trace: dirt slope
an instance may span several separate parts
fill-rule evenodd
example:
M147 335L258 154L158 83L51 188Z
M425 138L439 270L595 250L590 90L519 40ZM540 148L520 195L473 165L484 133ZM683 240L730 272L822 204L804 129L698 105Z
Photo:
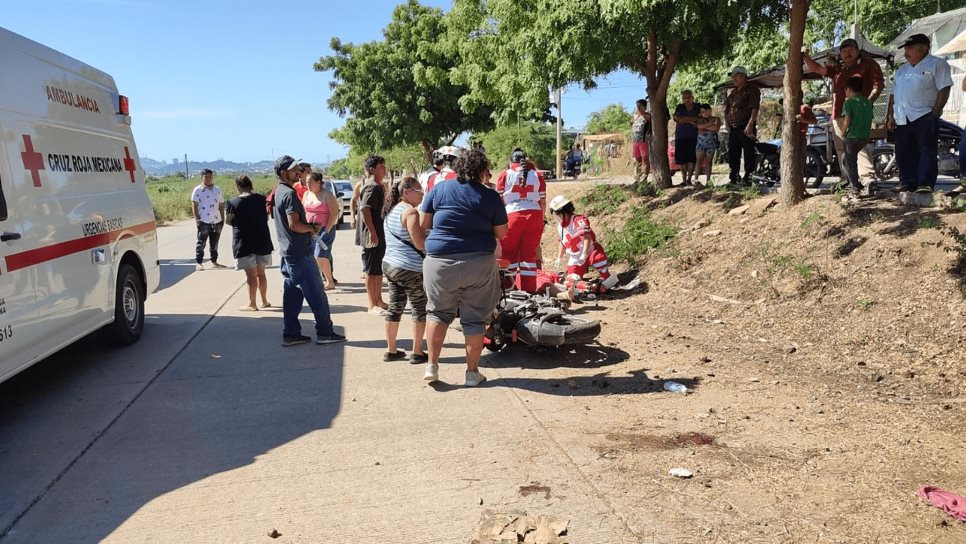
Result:
M648 206L656 219L674 225L679 234L669 249L649 253L630 272L625 264L616 267L625 279L635 273L646 281L646 291L581 309L605 323L599 360L578 349L552 372L539 367L531 373L544 379L527 397L540 409L540 393L569 394L580 400L554 417L561 440L626 520L636 537L645 542L966 542L966 526L915 497L918 486L933 485L966 495L966 322L963 280L947 225L966 231L965 214L913 209L878 200L846 207L833 195L815 197L789 211L743 194L674 189L653 200L641 200L628 191L615 214L591 218L598 232L619 231L634 206ZM693 393L685 396L660 391L662 381L671 378L691 386ZM551 184L549 198L562 191L573 197L588 189L585 183ZM689 481L666 476L671 467L685 467L696 473ZM544 255L556 255L550 228L544 236Z

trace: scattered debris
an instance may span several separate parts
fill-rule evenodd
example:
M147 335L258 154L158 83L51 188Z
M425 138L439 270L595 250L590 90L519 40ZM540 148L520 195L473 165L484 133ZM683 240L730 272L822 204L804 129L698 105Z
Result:
M550 490L551 492L550 486L545 486L539 485L539 481L535 483L530 485L520 486L519 490L520 496L526 497L532 494L536 494L543 493L546 500L551 498Z
M489 510L485 510L481 516L481 520L471 544L523 543L534 544L566 544L567 540L562 538L567 532L569 521L555 516L545 515L529 515L525 512L515 511L506 513Z
M710 230L703 233L703 236L708 237L713 237L718 236L722 234L722 230Z
M673 468L669 470L669 475L675 477L683 479L688 479L693 477L693 473L689 470L684 468Z
M269 538L276 539L282 536L282 534L275 529L273 528L268 534Z
M716 295L710 294L712 295L708 295L711 300L718 302L733 304L738 305L743 304L741 301Z
M218 354L212 354L209 356L213 359L218 359L222 358L222 355Z
M736 216L741 215L748 211L752 207L749 205L744 205L731 209L728 213L728 215Z

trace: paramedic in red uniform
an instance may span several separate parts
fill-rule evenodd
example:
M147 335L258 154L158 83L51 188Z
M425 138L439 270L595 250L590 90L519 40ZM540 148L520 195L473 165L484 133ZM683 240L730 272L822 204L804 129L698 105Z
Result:
M434 152L434 167L419 177L425 195L429 193L435 184L444 181L457 179L457 174L454 168L456 161L463 153L463 149L455 146L444 146Z
M617 283L618 277L610 274L607 257L602 247L598 242L587 217L582 215L577 215L572 202L563 195L558 195L550 201L550 210L558 220L557 231L561 244L557 259L558 263L565 253L569 256L565 285L572 288L579 283L590 267L594 268L598 271L601 290L612 289Z
M509 262L508 270L510 274L517 273L516 288L529 292L534 292L536 287L537 253L541 240L543 230L546 205L546 183L522 150L516 150L510 157L511 166L499 174L496 186L496 190L502 197L508 217L508 230L506 235L501 241L501 257Z

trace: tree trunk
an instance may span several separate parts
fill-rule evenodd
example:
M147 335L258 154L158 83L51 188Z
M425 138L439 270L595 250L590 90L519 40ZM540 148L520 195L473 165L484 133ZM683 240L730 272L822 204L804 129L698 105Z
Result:
M424 139L420 142L426 155L426 160L425 164L433 164L433 154L435 150L432 142L427 139Z
M651 106L652 129L651 148L650 158L655 181L655 186L660 189L670 188L672 184L672 175L668 159L668 120L667 93L671 78L679 58L682 43L681 39L675 39L672 43L669 51L664 59L658 60L658 50L657 37L655 33L650 33L648 37L648 56L642 70L647 82L648 100Z
M782 145L780 157L781 173L781 182L780 195L783 205L791 206L802 201L805 196L805 187L803 172L805 146L800 137L799 124L795 121L800 112L802 97L802 45L807 13L809 8L809 0L792 0L792 6L789 29L789 47L784 82Z

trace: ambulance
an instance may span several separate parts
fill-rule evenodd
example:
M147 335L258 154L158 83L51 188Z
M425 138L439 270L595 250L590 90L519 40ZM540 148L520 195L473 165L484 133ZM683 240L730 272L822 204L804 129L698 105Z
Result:
M157 288L160 277L155 219L133 137L127 97L120 95L111 75L0 27L0 157L0 383L84 336L101 329L107 340L124 345L138 341L144 326L145 296Z

